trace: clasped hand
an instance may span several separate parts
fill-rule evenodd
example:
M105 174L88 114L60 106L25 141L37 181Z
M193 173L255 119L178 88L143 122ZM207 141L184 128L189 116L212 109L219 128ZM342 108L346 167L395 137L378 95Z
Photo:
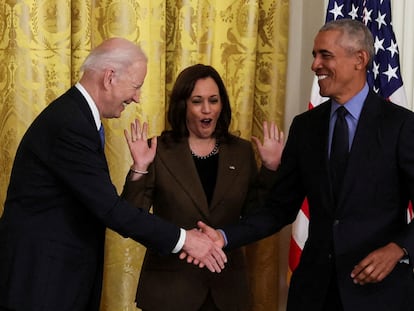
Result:
M197 222L198 229L194 229L187 232L187 237L188 239L189 235L194 235L208 240L207 244L211 243L215 246L212 247L212 252L210 253L201 247L197 249L190 249L186 246L187 242L187 239L185 244L182 251L178 257L183 260L186 259L187 262L199 266L200 268L207 267L210 271L215 272L221 272L222 269L224 269L224 265L227 261L227 258L225 254L222 249L225 245L224 239L221 233L207 225L201 221Z

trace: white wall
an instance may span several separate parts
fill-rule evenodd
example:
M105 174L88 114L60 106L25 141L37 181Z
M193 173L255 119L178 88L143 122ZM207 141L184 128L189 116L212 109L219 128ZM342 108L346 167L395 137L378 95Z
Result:
M313 46L313 39L318 30L324 22L325 18L324 0L290 0L289 43L287 87L285 114L285 126L284 130L286 134L294 116L306 110L308 106L309 98L314 76L310 68L313 59L311 54ZM291 227L289 226L279 232L280 241L279 248L280 256L279 267L281 272L279 282L279 291L278 296L279 306L278 311L286 310L286 305L288 288L286 280L287 274L289 244L291 232Z
M311 70L313 41L315 35L324 22L325 18L325 0L290 0L289 42L288 55L288 62L287 91L285 117L285 131L286 133L293 117L300 112L307 110L314 74Z
M400 57L401 73L404 84L410 110L414 110L414 56L414 20L413 16L414 10L414 0L391 0L393 26L400 52Z

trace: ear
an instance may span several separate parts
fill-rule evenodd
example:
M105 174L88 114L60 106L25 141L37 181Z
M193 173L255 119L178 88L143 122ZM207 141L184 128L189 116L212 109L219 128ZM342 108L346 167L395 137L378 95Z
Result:
M356 60L355 69L360 70L365 70L367 67L369 59L369 55L367 51L365 50L360 50L356 52Z
M103 83L105 88L110 88L113 82L114 76L114 70L112 69L105 69L103 76Z

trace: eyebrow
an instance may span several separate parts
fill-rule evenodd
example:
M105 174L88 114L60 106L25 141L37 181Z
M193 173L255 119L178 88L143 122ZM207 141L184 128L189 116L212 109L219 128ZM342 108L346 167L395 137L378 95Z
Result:
M313 57L314 56L319 53L320 54L334 54L330 51L325 49L320 49L322 50L316 50L318 51L313 50L312 53Z
M142 87L143 83L139 84L141 83L136 83L138 84L131 82L133 83L131 83L134 88L138 89Z
M219 94L214 94L212 95L205 96L201 95L194 95L189 98L206 98L219 97Z

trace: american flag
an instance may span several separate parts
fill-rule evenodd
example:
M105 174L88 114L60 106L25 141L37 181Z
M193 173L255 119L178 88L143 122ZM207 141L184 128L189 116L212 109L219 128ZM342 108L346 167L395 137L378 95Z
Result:
M326 12L326 22L343 18L356 19L362 21L372 32L374 39L375 57L367 78L369 86L383 97L401 106L408 107L407 99L404 89L400 71L399 52L391 21L391 4L390 0L330 0ZM299 213L295 221L292 226L292 234L290 244L288 278L297 266L299 262L302 250L306 241L308 234L309 213L307 201L305 200ZM319 93L319 87L315 76L313 84L309 106L309 110L327 100L327 98L321 97ZM407 221L411 220L413 215L411 205L407 210Z

